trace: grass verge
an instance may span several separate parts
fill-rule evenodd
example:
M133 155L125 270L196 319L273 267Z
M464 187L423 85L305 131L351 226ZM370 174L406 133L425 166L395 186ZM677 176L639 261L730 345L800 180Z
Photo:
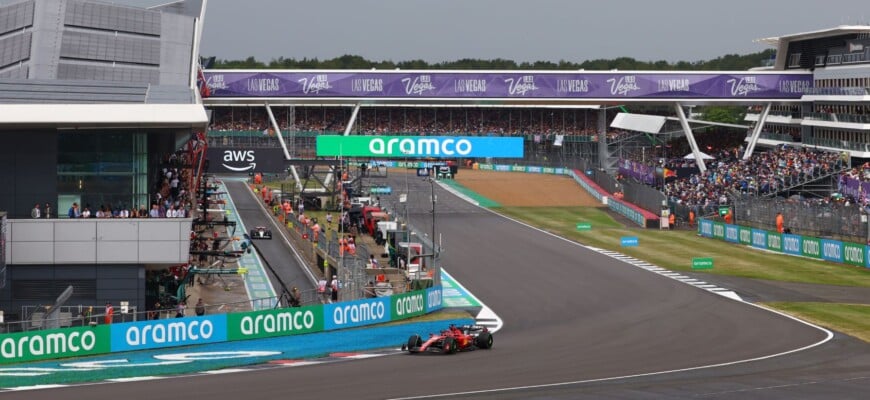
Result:
M691 271L692 257L710 257L714 259L714 269L702 271L706 273L780 281L847 286L870 287L870 269L785 255L759 250L743 245L733 244L698 236L696 232L687 230L665 231L625 227L601 209L570 207L545 208L537 207L507 207L493 209L503 214L563 237L588 245L619 252L676 271ZM639 247L622 247L619 240L625 236L636 236L639 240ZM578 231L575 226L579 222L591 222L592 230Z
M795 316L812 323L856 337L870 343L870 305L830 303L800 302L772 302L763 304L769 307Z
M691 257L713 257L715 268L704 273L781 281L848 286L870 287L870 270L863 268L762 251L747 246L728 243L701 237L694 231L664 231L625 227L601 209L572 207L556 208L523 207L519 208L498 208L494 210L510 217L555 234L588 245L620 252L671 270L680 271L691 271ZM870 305L831 303L785 302L763 303L769 307L824 327L870 342ZM639 247L622 247L619 240L624 236L636 236L639 240ZM580 222L591 223L592 229L588 231L578 231L576 227Z

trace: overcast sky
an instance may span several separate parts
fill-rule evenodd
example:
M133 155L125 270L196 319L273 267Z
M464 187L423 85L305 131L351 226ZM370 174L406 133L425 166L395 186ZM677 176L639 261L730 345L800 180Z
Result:
M434 62L464 58L503 58L518 61L581 61L600 58L632 57L640 60L697 61L732 53L742 54L764 50L764 44L752 43L754 39L822 29L844 24L868 23L870 12L868 0L828 0L824 1L760 0L486 0L209 0L200 54L225 59L238 59L253 56L263 61L279 58L330 58L346 54L360 55L369 59L398 61L418 59ZM118 0L125 3L147 6L161 3L147 0Z

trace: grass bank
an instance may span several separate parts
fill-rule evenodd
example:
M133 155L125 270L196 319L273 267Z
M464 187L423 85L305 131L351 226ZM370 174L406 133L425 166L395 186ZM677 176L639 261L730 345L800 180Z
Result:
M772 253L737 244L699 237L696 232L683 230L667 231L625 227L601 209L573 207L541 208L537 207L525 207L509 208L494 208L498 212L555 234L587 245L620 252L665 268L677 271L691 271L692 257L710 257L714 259L714 269L703 271L707 273L779 281L849 286L870 287L870 269ZM620 241L623 236L636 236L639 240L639 247L622 247ZM590 223L593 229L586 231L578 231L576 225L581 222Z
M833 329L858 338L870 343L870 305L808 302L771 302L764 305L827 328Z

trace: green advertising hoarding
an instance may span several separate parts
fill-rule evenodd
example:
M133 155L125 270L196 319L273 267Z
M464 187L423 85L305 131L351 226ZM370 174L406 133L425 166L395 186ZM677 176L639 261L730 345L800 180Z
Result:
M362 136L318 135L316 139L316 156L352 157L381 157L392 158L415 157L438 158L476 157L523 158L523 137L440 136Z
M714 262L713 258L709 257L696 257L692 259L692 269L714 269Z
M782 252L782 234L775 232L768 231L766 237L767 235L767 249Z
M227 314L227 340L232 341L292 335L323 331L324 326L323 305L292 308L286 308L252 312Z
M752 244L752 239L751 228L745 227L740 225L738 229L739 241L741 244L750 245Z
M423 315L426 309L426 296L425 291L416 291L397 295L393 295L391 299L391 304L393 319L398 320Z
M845 263L852 265L864 267L867 265L865 259L865 246L854 243L848 242L843 242L843 258Z
M821 244L820 240L816 238L808 237L804 236L802 241L801 254L802 256L820 259L822 258L821 249Z
M9 334L5 334L0 337L0 354L2 358L1 363L13 363L110 353L111 349L109 325L92 326L35 331Z
M713 237L715 238L724 240L725 236L725 224L724 224L720 222L714 222L713 227Z

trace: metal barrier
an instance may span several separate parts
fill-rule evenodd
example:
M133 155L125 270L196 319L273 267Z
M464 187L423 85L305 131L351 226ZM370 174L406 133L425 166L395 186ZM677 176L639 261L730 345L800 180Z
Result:
M866 243L870 236L870 227L860 207L853 205L847 206L841 202L821 203L817 200L770 198L762 198L744 195L735 197L733 207L734 223L746 226L776 231L776 214L781 211L784 221L784 228L789 230L793 233L808 236L836 239L861 243Z
M667 199L664 193L653 187L639 183L625 180L621 182L623 196L623 200L638 206L657 215L660 215L661 207L665 204Z

